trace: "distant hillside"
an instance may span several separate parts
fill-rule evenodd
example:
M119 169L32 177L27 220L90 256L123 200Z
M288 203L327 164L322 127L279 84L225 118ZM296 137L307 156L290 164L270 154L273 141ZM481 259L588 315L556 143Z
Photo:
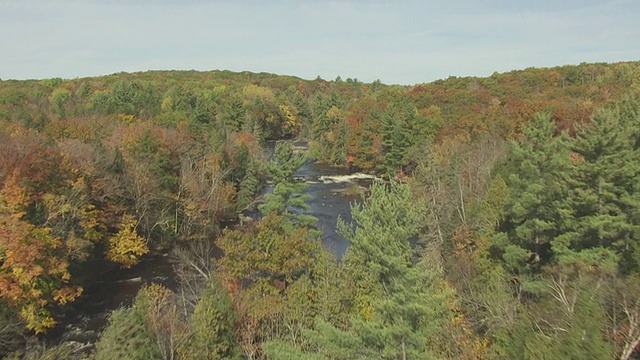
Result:
M106 76L68 80L54 79L0 82L0 120L44 131L54 121L121 115L131 116L163 126L173 126L190 122L254 133L258 139L300 136L314 140L313 153L316 158L344 164L349 163L364 169L378 168L389 149L384 147L385 137L381 128L385 120L411 132L412 136L469 141L489 134L506 138L516 135L523 124L527 123L534 113L543 111L551 114L559 129L572 129L574 125L586 121L594 108L619 98L621 94L637 90L640 85L640 62L626 62L613 64L602 63L573 65L551 68L531 68L480 78L475 77L451 78L413 86L388 86L377 82L366 84L354 79L328 81L320 79L310 81L295 77L263 73L220 71L155 71L115 74ZM408 159L395 159L392 167L407 165ZM405 139L402 146L408 148L419 139ZM397 156L404 157L405 148Z

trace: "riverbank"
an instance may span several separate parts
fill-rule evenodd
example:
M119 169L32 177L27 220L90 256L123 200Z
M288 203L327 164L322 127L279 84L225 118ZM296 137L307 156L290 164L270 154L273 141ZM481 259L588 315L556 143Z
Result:
M139 264L130 269L115 269L104 274L102 278L86 285L83 295L65 309L60 315L58 325L49 331L42 339L49 345L55 345L65 342L73 342L85 352L90 352L105 326L112 311L124 306L129 306L142 286L153 283L162 285L172 290L177 290L178 286L170 258L166 253L144 257ZM348 241L337 234L336 229L338 217L351 222L351 205L361 200L373 181L380 180L376 176L357 172L347 167L318 162L308 159L293 176L309 184L304 193L310 196L308 213L318 219L316 226L321 232L324 246L335 254L337 258L341 259L349 245ZM306 142L294 142L295 150L301 152L309 151ZM266 184L261 197L273 191L273 185ZM274 141L272 146L268 145L265 150L268 154L276 146Z

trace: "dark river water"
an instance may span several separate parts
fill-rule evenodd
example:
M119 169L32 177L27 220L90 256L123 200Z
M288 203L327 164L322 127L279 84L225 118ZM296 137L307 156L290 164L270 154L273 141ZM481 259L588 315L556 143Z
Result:
M318 218L317 228L322 232L323 242L326 248L333 252L340 260L350 244L336 233L336 227L338 216L348 223L351 222L350 206L361 200L361 196L366 193L376 177L371 175L356 172L348 168L329 165L308 159L306 163L295 173L294 177L307 183L307 187L304 193L311 196L307 203L311 208L307 213ZM307 152L307 142L294 142L294 151ZM275 152L275 142L269 142L265 149L269 157ZM273 192L273 184L268 184L263 191L263 195Z
M77 341L83 343L94 343L107 322L109 314L117 308L131 304L141 285L153 283L162 284L174 291L178 288L173 276L173 268L167 256L158 255L150 257L131 269L112 271L101 277L102 281L86 286L84 294L67 308L66 312L59 319L59 325L47 333L47 342L54 344L64 341ZM304 193L310 195L310 209L307 213L318 218L317 228L323 233L323 245L341 259L349 245L348 241L335 233L338 216L342 217L346 222L351 222L350 207L354 202L358 202L374 180L373 176L353 172L346 168L327 165L308 160L294 176L309 184ZM267 184L262 194L266 194L273 191L273 185ZM267 144L266 152L272 153L276 143ZM296 143L296 148L301 151L305 150L306 143Z
M341 259L349 245L348 241L336 234L336 227L338 216L349 223L351 219L350 206L361 199L361 194L366 193L374 178L364 174L354 173L345 168L335 167L309 161L301 167L296 175L305 179L308 185L304 193L310 195L311 199L307 202L310 206L309 214L318 218L317 228L322 232L324 245L340 259Z

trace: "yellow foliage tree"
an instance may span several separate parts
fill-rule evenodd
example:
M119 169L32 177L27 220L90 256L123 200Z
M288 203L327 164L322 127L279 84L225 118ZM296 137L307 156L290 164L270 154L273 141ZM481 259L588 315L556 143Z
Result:
M279 108L284 118L284 125L287 130L292 130L297 128L302 125L298 117L294 114L289 106L280 104Z
M23 187L19 186L13 177L5 182L5 186L0 192L0 297L12 305L20 308L20 315L25 321L28 328L40 333L55 325L55 321L51 316L48 307L55 303L62 305L77 298L83 289L69 284L70 278L64 245L60 239L52 234L52 230L47 227L37 227L23 220L25 214L24 205L27 197Z
M145 239L138 235L135 229L136 221L134 216L130 215L125 215L122 220L119 231L109 239L107 254L107 258L111 261L118 263L124 268L129 268L139 263L139 257L149 252Z
M326 116L332 123L336 123L342 119L342 114L341 110L337 107L333 106L327 111Z

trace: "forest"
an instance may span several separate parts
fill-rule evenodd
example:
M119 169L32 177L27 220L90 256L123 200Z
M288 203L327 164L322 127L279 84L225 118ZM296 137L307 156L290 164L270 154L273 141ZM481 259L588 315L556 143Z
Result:
M518 70L484 77L456 77L410 86L364 83L356 79L313 80L263 73L219 71L153 71L74 79L0 80L0 357L15 359L640 359L640 62L587 64ZM95 342L53 341L49 335L91 287L99 287L104 273L137 268L157 255L170 258L177 286L145 282L132 300L112 312ZM345 253L339 255L323 246L321 230L308 206L307 183L295 174L308 161L375 175L378 179L351 206L351 219L338 218L335 231L350 243ZM295 150L293 141L309 142L307 151ZM277 142L271 155L264 146Z

